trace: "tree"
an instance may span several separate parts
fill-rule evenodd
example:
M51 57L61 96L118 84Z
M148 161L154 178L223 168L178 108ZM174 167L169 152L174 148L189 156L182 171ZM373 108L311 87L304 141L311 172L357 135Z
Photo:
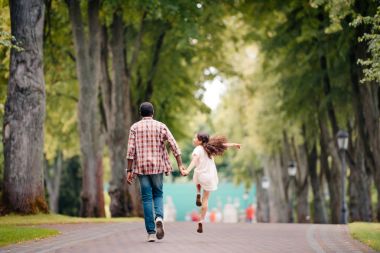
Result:
M373 1L346 1L335 0L329 2L323 1L318 4L324 4L329 13L330 19L330 27L337 27L336 32L340 32L346 39L348 46L345 57L349 67L348 75L352 91L352 101L356 119L353 127L347 127L352 129L351 136L357 132L357 136L352 138L352 144L348 153L351 179L350 184L350 212L352 220L362 220L367 221L371 219L371 203L370 198L371 174L374 174L375 186L379 185L379 174L380 160L376 154L380 152L379 147L380 140L379 115L379 105L378 94L379 86L373 71L375 67L376 57L376 48L375 44L371 43L371 38L376 38L376 22L370 22L376 20L376 11L378 4ZM378 200L378 218L380 215L380 200Z
M6 96L7 88L6 89L9 73L9 59L10 51L7 45L0 47L0 59L2 59L0 62L0 82L1 86L0 91L0 121L3 122L4 112L4 105L6 100ZM6 4L0 1L0 30L10 34L10 29L9 6ZM0 192L2 192L3 182L4 161L3 152L3 144L1 141L0 146ZM2 129L0 127L1 135L3 137Z
M263 64L267 82L273 86L275 101L268 100L276 104L265 103L270 108L262 118L271 118L277 114L276 121L285 121L282 125L270 125L264 120L266 130L261 132L270 147L272 139L281 140L274 132L287 132L290 139L295 138L297 143L304 146L299 154L306 153L307 161L308 170L314 195L315 214L323 213L322 189L324 177L327 181L329 190L331 221L337 224L341 215L341 207L342 197L340 176L342 172L337 144L335 135L340 128L347 128L350 133L350 145L347 153L350 170L349 200L351 220L368 220L371 215L370 190L372 172L377 183L378 159L379 136L378 117L378 83L373 82L374 78L373 74L371 83L360 85L360 80L364 80L363 70L358 64L358 60L368 67L368 73L373 70L376 54L370 50L376 48L372 42L369 47L358 38L376 39L376 29L365 24L377 25L373 19L378 5L373 1L323 1L293 1L285 3L280 1L261 2L253 1L244 2L239 8L243 14L243 21L255 28L246 36L259 44L267 59ZM287 153L290 148L279 148L279 143L275 143L275 155ZM297 148L293 148L293 160L297 155ZM351 25L353 20L357 20L355 28ZM314 218L314 220L323 220L323 217ZM271 81L273 75L278 78ZM318 156L320 161L315 163Z
M78 119L83 176L81 216L86 217L97 217L105 215L104 209L103 182L102 177L103 173L102 156L102 142L101 129L99 115L99 106L98 99L100 64L100 24L99 19L100 1L96 0L89 0L87 4L88 18L88 32L86 33L82 18L80 1L76 0L66 0L67 5L72 28L73 38L76 53L77 73L80 89L78 107Z
M127 144L128 130L132 124L132 115L130 93L130 78L127 76L134 64L126 63L125 46L126 45L124 31L126 29L120 9L114 12L112 23L109 29L105 25L102 30L101 57L101 80L102 102L104 110L103 120L106 133L110 156L111 174L111 180L109 189L109 193L111 198L110 210L112 217L119 217L135 215L141 216L143 215L138 192L138 185L135 181L132 186L127 186L124 180L126 165L125 157ZM113 78L111 78L110 70L108 62L112 61ZM112 57L111 60L107 49L110 48ZM143 24L146 13L144 14L141 21ZM136 43L141 43L139 36ZM135 54L138 53L139 48L137 46ZM143 28L141 27L141 34Z
M71 169L65 166L67 160L80 154L78 139L79 140L76 111L77 111L78 96L77 81L75 71L75 57L73 52L71 34L70 23L65 5L56 1L47 1L46 5L44 33L44 57L46 92L47 96L46 101L45 140L44 150L45 166L45 183L49 202L50 210L57 213L63 207L59 206L59 199L67 197L61 195L61 185L65 179L65 175L71 175L64 170ZM72 192L68 189L63 192L65 194ZM72 194L80 199L80 192L76 195Z
M213 15L214 5L207 6L207 1L204 10L200 10L193 2L181 1L169 3L165 1L147 2L128 2L115 1L106 3L104 7L112 16L106 16L102 31L101 62L101 84L104 128L106 133L112 173L109 191L111 198L111 216L142 215L138 185L127 186L123 180L124 171L126 167L125 155L127 143L128 131L132 123L139 120L138 108L140 103L144 101L152 101L157 111L155 117L168 125L176 137L183 137L185 132L183 128L183 112L191 108L202 109L202 105L193 95L199 87L196 83L202 74L202 68L206 68L205 63L201 60L210 54L207 50L201 50L197 55L195 50L210 42L200 37L205 37L211 28L201 30L205 23L204 19L208 19ZM191 45L189 40L193 37L199 38L199 45ZM218 42L218 33L214 31L215 41ZM210 22L210 28L216 25ZM172 71L175 65L176 71ZM217 57L208 57L212 59Z
M12 211L26 214L48 211L44 195L43 174L43 145L44 141L43 126L45 115L45 88L43 72L43 56L42 52L43 42L44 4L43 0L35 0L31 1L10 1L11 25L11 33L22 45L22 52L13 48L11 52L9 84L5 109L3 133L5 166L4 171L4 181L3 204L6 212Z
M75 156L66 160L64 163L64 168L62 174L62 178L60 188L60 193L58 203L59 208L58 209L58 213L73 216L79 216L80 214L81 200L80 195L82 184L82 176L80 160L80 156Z

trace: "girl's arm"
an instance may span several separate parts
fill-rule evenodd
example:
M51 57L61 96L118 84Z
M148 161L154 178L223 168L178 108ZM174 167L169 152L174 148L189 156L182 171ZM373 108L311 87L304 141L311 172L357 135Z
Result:
M236 143L223 143L223 146L228 147L234 147L238 149L240 149L241 145L242 144Z
M191 171L195 166L197 159L199 158L198 155L194 154L192 157L191 163L190 164L185 171L187 175L188 174L191 172Z

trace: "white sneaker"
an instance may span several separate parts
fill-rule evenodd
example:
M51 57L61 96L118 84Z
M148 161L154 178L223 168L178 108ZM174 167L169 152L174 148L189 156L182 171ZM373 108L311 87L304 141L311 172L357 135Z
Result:
M155 235L153 234L148 234L148 238L147 241L150 242L155 242Z
M163 239L164 235L164 228L163 221L161 217L157 217L156 220L156 236L158 240L159 240Z

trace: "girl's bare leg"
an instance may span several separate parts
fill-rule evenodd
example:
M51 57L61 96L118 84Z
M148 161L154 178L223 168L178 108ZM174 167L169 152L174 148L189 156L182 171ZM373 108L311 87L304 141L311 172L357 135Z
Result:
M202 222L205 218L206 212L207 214L208 206L208 201L210 193L209 191L203 190L202 202L201 213L201 220Z
M202 224L205 218L208 208L208 201L210 193L209 191L203 190L202 203L201 211L200 220L198 224L198 227L197 232L201 233L203 232L203 228Z
M196 206L200 206L202 205L201 198L201 185L199 184L196 185L197 191L196 202Z

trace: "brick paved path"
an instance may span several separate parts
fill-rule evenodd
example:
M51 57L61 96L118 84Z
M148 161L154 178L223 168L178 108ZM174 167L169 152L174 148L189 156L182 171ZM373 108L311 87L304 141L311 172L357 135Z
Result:
M52 225L46 227L58 229L63 233L56 237L15 245L0 249L1 253L9 252L28 253L60 252L81 253L89 252L94 253L117 253L121 252L146 253L157 253L161 252L170 253L206 253L210 252L227 253L238 253L242 252L259 253L282 252L280 253L335 252L374 252L364 245L350 238L348 234L347 226L335 225L289 224L204 224L204 234L197 234L196 229L196 224L187 222L165 223L166 234L163 240L150 243L145 241L146 237L143 222L128 223L80 224Z

